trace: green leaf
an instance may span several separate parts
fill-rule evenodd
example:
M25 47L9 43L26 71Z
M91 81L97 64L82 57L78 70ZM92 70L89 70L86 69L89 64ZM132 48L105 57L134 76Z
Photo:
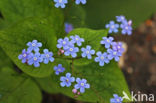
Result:
M79 35L82 39L83 37L85 41L82 46L86 48L86 45L90 45L92 48L93 49L96 51L98 51L101 46L100 41L103 39L101 38L107 36L108 32L107 30L93 30L85 28L77 28L79 29L75 29L68 34L67 36L69 37L73 35ZM87 64L91 62L91 61L85 58L81 58L83 59L78 59L74 62L77 64L81 64L79 65L86 64ZM78 55L80 58L81 54L81 53L79 53ZM81 52L81 47L79 51Z
M39 40L37 41L42 42L43 46L40 50L41 54L44 48L45 50L46 48L55 53L57 52L56 47L57 41L55 28L54 30L51 26L51 25L54 26L53 22L46 18L29 18L9 28L4 31L1 31L0 34L0 45L7 54L20 69L24 72L32 76L41 77L47 76L51 74L53 70L53 63L45 64L42 63L40 67L38 68L32 67L34 66L29 66L26 64L20 63L22 62L18 59L18 55L21 54L22 50L27 48L26 43L33 40Z
M86 24L87 24L89 28L97 29L101 29L105 28L105 24L108 23L109 23L110 20L115 20L115 16L121 15L125 15L127 18L128 19L132 19L133 21L133 26L136 27L141 23L150 17L156 10L155 3L156 5L156 0L97 0L99 1L92 0L88 0L87 3L88 4L84 6L85 9L87 14Z
M120 69L118 68L117 63L116 64L113 60L110 64L105 65L104 67L100 67L98 64L98 63L93 62L88 65L80 65L82 66L73 65L74 69L73 67L73 70L70 69L72 66L70 63L65 63L60 61L59 63L64 63L63 65L66 69L65 73L62 74L62 73L59 75L63 76L68 72L72 73L72 77L73 75L76 79L78 77L87 79L87 80L91 87L90 89L86 89L86 91L85 93L80 95L78 98L74 98L74 93L73 95L72 90L74 87L75 82L70 88L64 87L64 88L60 86L60 76L55 75L53 74L52 76L45 78L36 79L40 85L42 89L50 93L61 93L68 96L81 101L90 102L109 103L111 97L112 98L113 98L113 94L117 94L121 96L123 96L122 93L124 90L129 96L129 90L123 75Z
M85 10L79 5L74 4L76 3L70 2L72 3L69 3L66 7L64 11L65 18L65 22L70 23L75 27L73 28L76 28L81 27L81 28L85 26L85 22L86 16Z
M5 71L1 71L0 74L0 95L1 95L0 99L0 103L40 103L41 101L41 92L37 85L29 78L27 77L25 77L16 73L12 71L9 71L12 69L8 68L10 70L8 71L7 72L5 67Z
M57 19L58 20L62 21L63 19L62 13L60 9L57 9L57 8L53 6L53 2L50 0L0 0L0 11L2 14L3 18L2 20L4 21L1 21L5 28L6 27L7 27L11 25L12 24L16 23L18 21L22 20L26 18L33 17L44 17L51 16L51 19L57 20L56 21L55 24L57 28L57 25L61 25L63 30L63 26L62 23L58 23ZM55 29L55 26L54 27Z

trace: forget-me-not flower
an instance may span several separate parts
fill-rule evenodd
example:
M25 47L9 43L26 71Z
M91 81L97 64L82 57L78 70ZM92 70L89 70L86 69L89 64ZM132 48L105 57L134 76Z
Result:
M50 53L48 49L44 49L43 52L45 53L41 55L43 59L43 61L46 65L47 63L48 65L49 61L51 62L55 61L54 60L53 56L52 58L53 54L51 51Z
M88 57L86 58L91 59L93 54L95 54L95 50L93 50L92 51L91 46L87 45L86 48L81 48L81 51L83 52L82 55L81 53L82 57Z
M25 50L27 49L23 49L22 52L23 53L18 56L18 59L22 60L22 63L26 63L28 58L28 56L30 52L28 51Z
M39 51L39 47L42 47L42 43L41 43L36 40L31 41L33 42L29 42L27 43L28 49L26 50L30 51L35 50L33 51L37 52Z
M65 68L61 66L63 65L61 64L57 64L59 65L54 67L55 73L57 75L61 74L60 73L65 71Z
M79 37L80 36L76 35L74 36L70 36L71 40L72 38L71 42L74 43L75 43L79 46L83 45L82 44L83 41L84 43L84 39Z
M58 7L65 8L65 4L69 3L68 2L68 0L54 0L55 4L55 7L58 8Z
M109 33L114 33L112 32L117 33L118 32L119 24L115 24L115 22L114 21L110 21L110 23L108 24L106 24L106 28L109 28Z
M34 53L36 54L30 53L28 57L28 64L31 65L33 64L35 67L39 67L40 66L40 62L44 61L43 60L43 58L42 58L40 53Z
M59 49L62 48L65 50L69 48L69 44L70 42L68 37L63 38L65 39L60 38L62 39L58 39L57 49L58 47Z
M81 3L84 4L86 4L87 1L85 0L76 0L75 2L77 5Z
M108 59L111 60L112 60L114 57L115 61L119 61L120 58L118 57L122 56L122 53L117 51L118 50L109 49L107 50L108 54Z
M83 93L85 92L85 88L90 88L90 84L88 84L86 79L82 79L82 80L79 78L76 79L77 84L73 87L76 89L80 89L80 92Z
M64 86L69 87L70 87L72 82L76 81L75 80L75 78L70 76L72 75L69 73L67 73L66 76L62 76L60 79L61 83L60 82L61 87L66 87Z
M68 33L73 30L73 25L68 23L65 23L65 32Z
M96 53L97 57L95 58L95 62L99 62L100 67L101 66L105 66L104 65L106 62L108 65L109 62L108 55L105 51L105 53L101 53L100 51Z
M125 16L121 15L120 16L116 16L117 22L123 22L125 19L126 21Z
M114 38L112 37L110 37L106 38L108 37L103 37L103 41L102 39L101 44L104 44L105 46L105 48L110 48L112 41L113 43Z
M122 30L123 31L121 31L124 36L126 34L131 35L132 33L132 28L131 23L130 23L126 20L124 21L123 22L120 26Z
M77 55L77 52L79 52L79 48L78 47L70 46L69 47L64 53L64 55L68 56L71 55L74 59Z
M124 98L120 97L116 94L112 95L115 97L110 99L110 103L122 103L123 99Z
M124 51L123 44L122 42L113 42L112 45L112 49L117 51L121 53L125 52Z

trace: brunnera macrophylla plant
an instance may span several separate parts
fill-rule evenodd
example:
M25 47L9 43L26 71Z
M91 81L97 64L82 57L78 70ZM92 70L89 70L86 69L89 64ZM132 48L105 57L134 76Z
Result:
M42 43L35 40L31 41L26 44L28 47L27 49L23 49L22 54L19 55L18 58L19 59L23 62L21 63L25 63L29 65L34 65L34 67L39 67L41 63L48 64L50 61L50 63L54 62L56 56L57 59L57 56L67 56L67 59L71 59L71 61L75 58L85 58L89 60L93 58L95 62L99 63L99 66L106 66L104 65L110 63L110 61L114 59L117 63L118 62L124 51L123 45L122 42L115 42L113 37L103 37L99 43L106 49L106 52L98 51L94 50L91 45L86 45L86 47L83 47L83 43L85 42L85 39L80 37L79 34L76 34L69 37L60 38L57 40L57 44L56 47L58 48L58 52L57 54L53 54L53 52L48 50L49 49L43 49L43 51L41 54L40 49L42 47ZM77 77L73 77L71 73L67 72L65 76L60 76L60 86L63 87L70 87L73 83L74 85L74 87L72 91L75 95L76 96L81 94L79 93L84 93L85 91L85 89L89 89L90 88L90 84L89 83L88 84L86 79ZM121 23L120 25L115 23L114 21L111 21L110 24L106 24L106 28L110 29L109 30L109 33L116 33L120 30L117 29L121 28L122 29L121 32L124 36L126 34L131 35L132 33L132 26L131 28L132 23L131 21L127 21L124 16L116 16L117 20L117 22ZM62 64L58 64L53 68L57 76L61 75L61 73L65 72L66 69L68 69L68 68L64 68ZM65 32L68 33L73 29L73 26L70 24L65 23ZM78 55L79 52L81 55L82 56L78 57L77 53Z

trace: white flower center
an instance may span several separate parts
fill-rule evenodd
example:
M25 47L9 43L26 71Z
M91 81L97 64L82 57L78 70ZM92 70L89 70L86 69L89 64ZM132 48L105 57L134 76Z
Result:
M59 67L58 71L62 71L61 70Z
M118 102L120 102L120 100L118 99L115 100Z
M62 3L62 0L59 0L59 3Z
M110 27L114 29L116 27L113 25Z
M64 40L63 42L64 46L66 43Z
M80 38L76 38L77 42L79 39Z
M32 43L33 48L35 46L37 45L34 43Z
M50 57L49 54L46 54L46 57L49 58Z
M113 52L114 55L118 54L116 53L118 52Z
M73 48L70 48L70 51L73 51Z
M84 83L81 83L81 86L84 86Z
M118 50L119 49L122 47L118 46Z
M86 54L89 54L89 51L87 49Z
M124 20L124 17L121 17L122 20Z
M105 57L101 56L101 60L104 60L104 58Z
M26 57L28 55L24 54L23 53L23 57Z
M37 59L37 57L32 58L36 61Z
M66 79L66 82L69 82L69 79Z
M107 40L108 44L110 41L111 40Z
M128 26L126 26L125 29L128 30Z

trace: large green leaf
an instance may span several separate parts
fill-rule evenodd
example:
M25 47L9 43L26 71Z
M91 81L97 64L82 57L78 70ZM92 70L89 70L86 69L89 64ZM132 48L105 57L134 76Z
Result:
M105 65L104 67L100 67L98 64L98 63L93 62L88 65L80 65L82 66L73 65L73 69L71 69L72 65L69 65L71 64L64 61L59 61L59 63L63 63L63 65L66 69L65 73L62 74L62 73L59 75L64 76L66 72L71 72L73 77L78 77L87 79L88 83L92 86L91 87L90 89L86 89L86 92L78 97L79 98L75 98L79 100L88 102L109 103L111 97L112 99L113 95L113 94L117 94L121 96L122 96L122 91L125 91L129 96L129 91L123 75L120 69L118 68L117 63L116 64L113 60L110 64ZM60 86L60 76L57 76L53 74L52 76L46 78L42 78L38 79L37 80L40 85L42 89L50 93L61 93L71 97L74 98L74 95L72 92L75 83L70 87L69 88L65 87L64 88Z
M1 95L0 99L0 103L40 103L41 101L41 94L40 90L36 84L29 78L22 75L20 75L12 71L9 71L12 69L8 68L4 68L4 70L1 70L0 75L0 95ZM6 70L7 69L9 70Z
M156 8L155 3L156 5L156 0L88 0L86 5L84 7L86 11L87 15L86 19L86 23L88 26L88 27L96 29L105 28L105 24L109 22L111 20L115 20L115 16L121 15L125 15L128 19L132 19L134 24L133 26L135 27L139 25L142 22L147 19L155 12L156 12Z
M59 25L59 26L61 25L63 30L63 26L62 23L58 23L59 20L62 21L62 16L60 16L61 12L61 10L56 8L56 7L53 6L53 2L50 0L0 0L0 11L2 14L3 18L4 19L0 20L1 25L3 25L3 27L7 27L11 25L12 24L16 23L16 22L25 19L23 18L34 17L43 17L52 16L49 18L53 19L55 20L53 21L57 21L53 23L56 25L52 28L56 28L58 29L56 30L61 29L56 27Z
M45 18L29 18L5 30L0 32L0 45L7 54L20 69L26 73L32 76L42 77L50 75L52 73L53 63L45 64L42 63L40 67L38 68L34 68L33 66L29 66L26 64L22 64L20 60L18 59L18 55L21 54L22 50L25 48L27 48L26 43L28 42L36 39L37 40L40 42L42 42L43 46L40 50L41 54L42 52L42 50L46 48L55 53L56 51L56 44L57 42L56 33L55 29L51 28L56 25L54 23L53 25L53 20Z

